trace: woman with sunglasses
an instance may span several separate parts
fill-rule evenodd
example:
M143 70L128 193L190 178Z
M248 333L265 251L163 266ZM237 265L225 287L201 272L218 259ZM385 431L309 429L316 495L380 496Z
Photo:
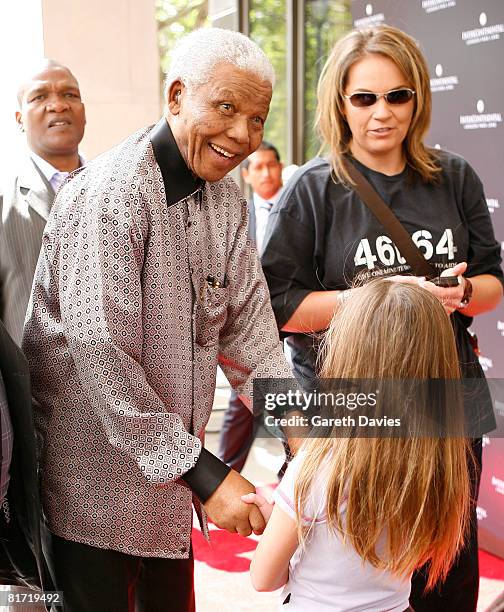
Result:
M327 329L336 310L349 294L356 278L363 280L390 275L401 281L418 283L438 298L452 319L463 377L484 378L467 329L473 316L494 309L503 295L503 281L499 244L495 240L481 181L467 162L455 154L427 147L424 142L431 118L430 80L426 62L415 40L399 30L385 25L365 30L353 30L336 44L326 63L319 82L316 127L329 156L316 158L301 167L288 183L270 215L262 261L279 327L288 338L295 375L309 387L314 376L318 345L316 334ZM419 571L413 578L411 602L415 612L445 610L476 611L479 580L475 504L471 508L473 526L469 543L440 589L425 593L425 574ZM383 226L357 195L345 164L350 163L362 173L394 213L432 266L441 274L458 277L458 285L445 288L415 276ZM481 439L473 444L478 465L472 480L476 499L481 471ZM480 431L490 431L494 425L490 408L481 417Z

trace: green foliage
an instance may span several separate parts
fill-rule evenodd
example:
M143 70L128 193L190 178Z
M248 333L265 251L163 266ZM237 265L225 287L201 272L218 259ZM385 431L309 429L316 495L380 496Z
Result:
M285 0L259 0L250 2L249 22L250 26L250 36L261 48L266 54L272 63L276 73L276 82L269 114L265 128L265 139L273 143L278 149L282 159L286 160L288 131L287 113L287 34L286 13L287 9Z
M304 29L304 78L302 103L304 111L303 131L304 135L304 161L314 156L320 147L313 128L316 104L316 87L323 66L332 47L338 39L352 28L351 0L305 0ZM272 62L275 69L277 80L264 137L276 145L285 161L291 161L286 159L289 126L287 122L287 100L298 93L288 90L287 69L287 8L285 0L251 0L250 5L250 35L266 53Z
M158 27L158 42L160 54L160 78L162 83L166 71L170 63L171 56L170 52L181 37L196 29L210 25L208 17L208 0L155 0L155 14Z
M305 6L305 64L304 105L304 160L310 159L317 154L320 144L313 128L317 101L316 92L317 84L324 64L332 48L338 39L348 32L352 27L351 0L307 0Z

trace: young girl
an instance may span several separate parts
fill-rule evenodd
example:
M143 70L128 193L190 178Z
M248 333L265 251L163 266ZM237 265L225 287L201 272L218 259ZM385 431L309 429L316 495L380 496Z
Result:
M409 609L410 579L414 570L429 562L428 590L443 580L462 545L468 528L469 496L468 459L471 455L467 441L461 437L357 438L329 437L325 439L307 439L289 467L275 494L273 508L255 493L241 498L249 503L256 503L269 521L252 560L251 575L253 586L260 591L271 591L285 585L281 600L283 609L303 612L346 611L402 612ZM459 379L457 353L450 321L439 301L418 285L381 279L354 291L338 310L326 335L321 372L322 378L383 379Z

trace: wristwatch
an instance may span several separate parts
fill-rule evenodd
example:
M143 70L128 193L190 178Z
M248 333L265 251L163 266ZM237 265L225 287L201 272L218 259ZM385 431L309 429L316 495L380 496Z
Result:
M467 307L472 297L473 291L473 287L471 281L467 278L464 277L465 284L464 285L464 293L461 301L459 307L459 309L463 309Z

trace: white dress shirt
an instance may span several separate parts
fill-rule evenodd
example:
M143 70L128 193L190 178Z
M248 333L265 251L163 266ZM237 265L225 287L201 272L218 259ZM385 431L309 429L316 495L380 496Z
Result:
M33 152L29 152L31 157L39 169L50 184L56 194L61 185L69 174L69 172L60 171L44 159ZM84 165L84 159L79 155L80 165Z
M258 253L262 254L262 245L268 220L270 210L280 196L282 189L280 189L273 197L268 200L265 200L256 193L253 193L253 198L256 222L256 244Z

